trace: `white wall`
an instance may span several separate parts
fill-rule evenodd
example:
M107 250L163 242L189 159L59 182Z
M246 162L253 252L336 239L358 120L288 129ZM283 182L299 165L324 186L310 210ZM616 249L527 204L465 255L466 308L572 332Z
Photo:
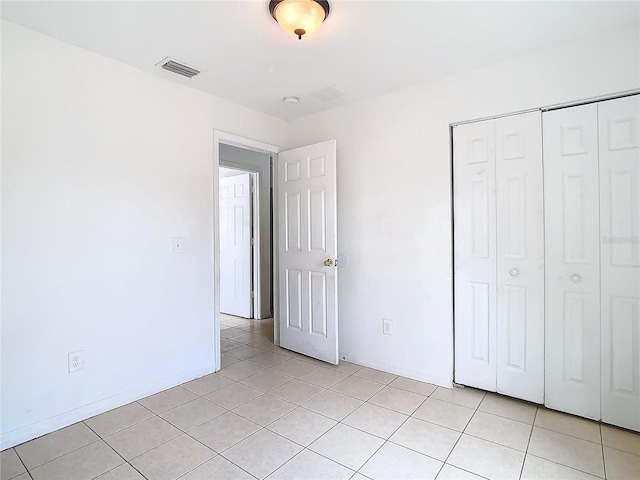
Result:
M1 449L102 411L214 370L213 287L213 128L277 145L285 144L286 123L192 89L159 80L111 60L2 21L2 198ZM85 370L67 374L67 353L84 350ZM185 253L172 255L172 237L184 237Z
M220 164L244 169L258 173L258 188L260 216L259 222L260 236L260 293L260 310L258 318L263 319L270 318L273 313L273 298L272 281L273 277L272 260L271 183L271 158L269 154L241 148L220 143Z
M495 65L289 122L289 148L336 138L338 151L338 250L351 258L348 267L339 270L339 338L341 355L351 361L443 385L450 385L453 365L451 209L450 123L501 114L640 87L640 43L637 27L525 56ZM393 319L393 336L382 335L382 318Z

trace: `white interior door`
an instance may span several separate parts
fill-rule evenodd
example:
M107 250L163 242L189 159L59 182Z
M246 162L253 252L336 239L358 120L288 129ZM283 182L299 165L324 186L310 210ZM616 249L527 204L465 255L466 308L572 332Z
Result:
M336 196L336 141L333 140L279 153L277 168L278 193L279 295L280 346L334 364L338 364L337 275L335 262L337 257Z
M543 113L544 152L545 248L545 404L551 408L595 419L600 419L600 264L597 105L591 104Z
M252 221L251 211L252 207L251 194L250 173L220 179L220 312L247 318L252 318L252 307L253 303L251 295L252 285L251 231Z
M640 151L639 147L640 131L640 96L633 96L598 103L599 138L601 245L602 398L602 421L640 431Z
M454 126L454 222L455 344L455 382L496 392L496 217L494 120Z
M497 241L497 392L542 404L544 397L544 235L541 112L524 113L495 119L496 165Z

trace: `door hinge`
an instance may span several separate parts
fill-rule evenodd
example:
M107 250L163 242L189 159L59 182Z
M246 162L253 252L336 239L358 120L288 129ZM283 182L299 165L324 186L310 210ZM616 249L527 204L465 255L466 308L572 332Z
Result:
M255 245L255 238L251 238L251 245Z
M252 185L250 188L250 192L253 193L255 193L255 186Z
M254 291L251 291L250 296L252 298L254 298Z

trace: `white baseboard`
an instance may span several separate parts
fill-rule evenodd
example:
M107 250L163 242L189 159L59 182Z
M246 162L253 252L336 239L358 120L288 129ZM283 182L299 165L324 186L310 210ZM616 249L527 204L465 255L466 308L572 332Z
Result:
M3 432L0 436L0 450L12 447L46 434L107 411L113 409L194 379L215 372L215 366L213 362L208 363L173 376L149 383L138 388L124 392L115 395L54 416L44 420L18 428L8 432Z
M422 371L396 367L391 365L372 362L344 352L340 352L339 356L341 360L343 360L360 365L409 378L420 381L447 388L452 388L453 384L453 374L446 376L431 375Z

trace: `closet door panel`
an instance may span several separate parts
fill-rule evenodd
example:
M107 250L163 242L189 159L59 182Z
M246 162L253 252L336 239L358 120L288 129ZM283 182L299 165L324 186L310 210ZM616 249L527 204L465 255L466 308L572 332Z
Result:
M542 404L544 397L544 265L542 141L541 112L526 113L495 119L497 222L497 392Z
M496 392L496 265L495 170L495 156L493 119L454 127L454 219L455 345L455 382Z
M602 421L640 431L640 147L640 97L632 96L598 103L600 179L601 259L602 381Z
M551 408L594 419L600 419L600 263L597 104L580 106L543 113L544 151L545 262L545 404Z

